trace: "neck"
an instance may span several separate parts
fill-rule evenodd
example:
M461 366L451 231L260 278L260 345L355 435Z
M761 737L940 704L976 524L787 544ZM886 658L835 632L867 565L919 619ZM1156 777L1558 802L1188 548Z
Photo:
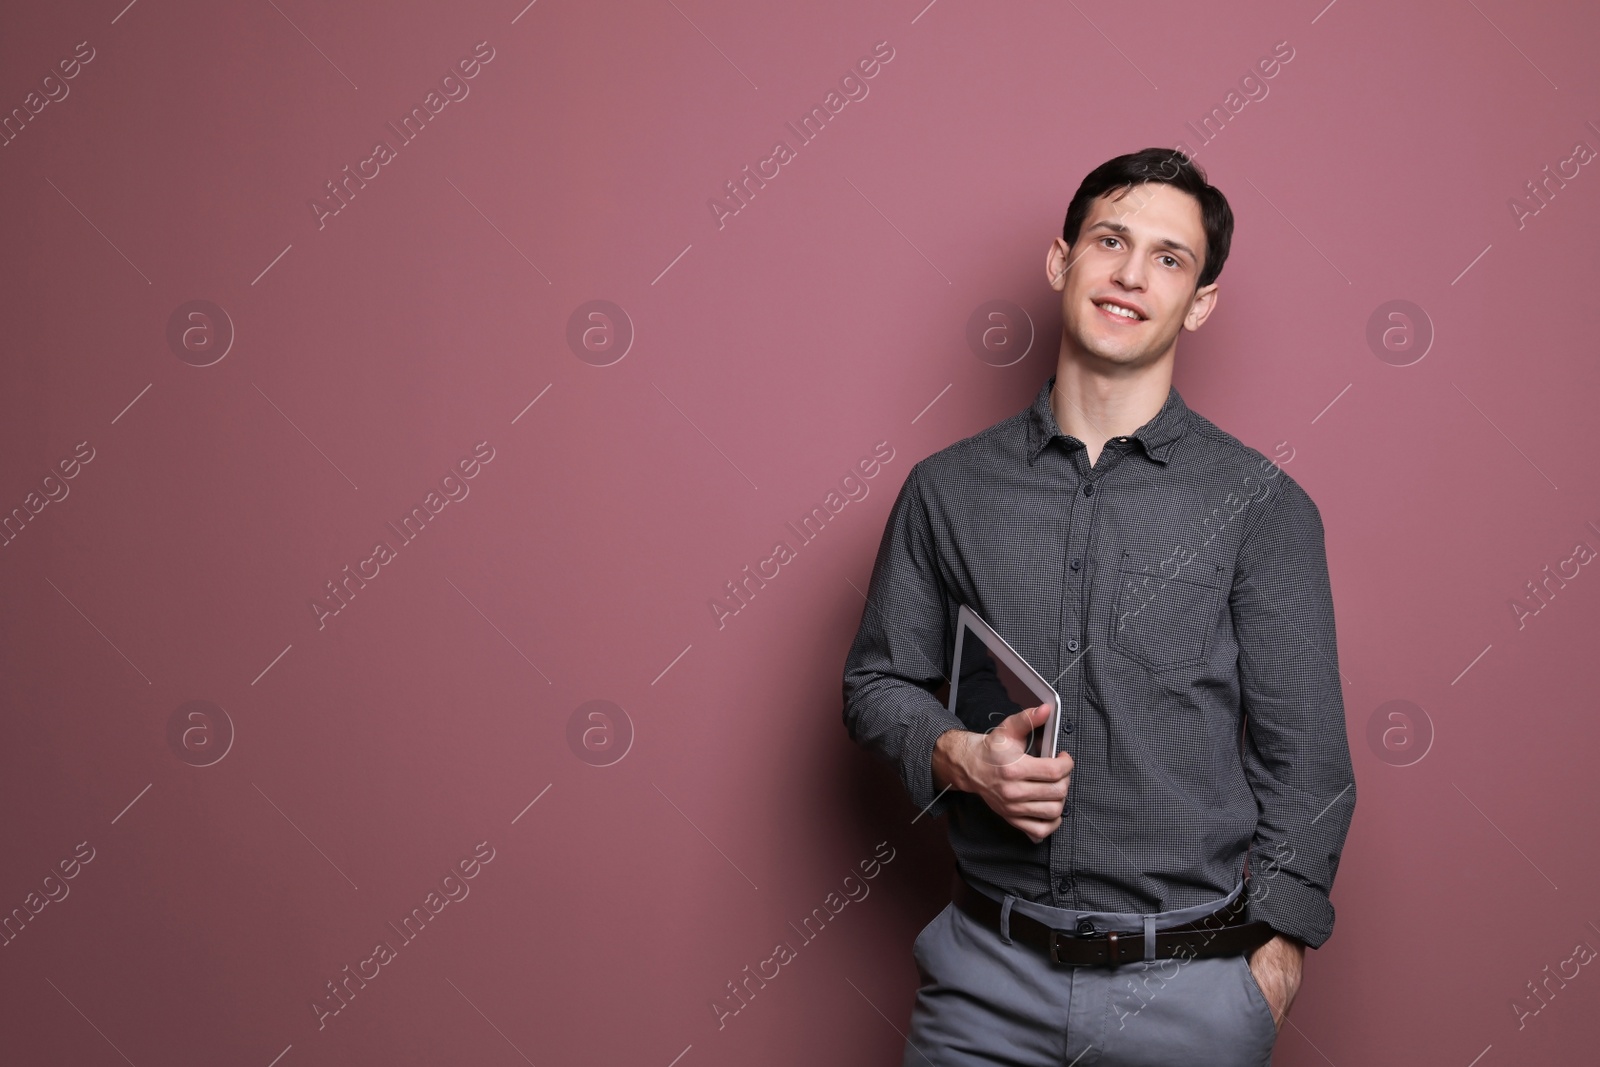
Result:
M1139 368L1115 368L1111 374L1075 357L1064 348L1058 360L1055 382L1050 399L1057 424L1061 432L1085 442L1091 466L1108 439L1130 434L1155 417L1165 402L1171 386L1172 360L1169 356Z

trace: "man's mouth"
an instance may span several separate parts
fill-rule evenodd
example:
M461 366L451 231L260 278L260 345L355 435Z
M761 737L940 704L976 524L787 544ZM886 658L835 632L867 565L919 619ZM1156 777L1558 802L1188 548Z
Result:
M1120 322L1136 322L1143 321L1148 317L1131 305L1112 300L1096 300L1093 304L1109 317Z

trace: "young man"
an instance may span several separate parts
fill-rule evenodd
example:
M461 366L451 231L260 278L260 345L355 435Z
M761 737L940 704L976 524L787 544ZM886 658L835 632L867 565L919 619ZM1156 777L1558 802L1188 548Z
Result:
M1149 149L1107 161L1083 179L1046 259L1046 279L1061 295L1063 328L1056 369L1028 409L916 463L898 494L877 556L865 612L844 669L844 720L853 738L894 762L917 808L946 814L959 874L954 901L919 934L913 951L922 977L903 1064L1136 1065L1211 1067L1265 1064L1299 984L1305 948L1323 945L1334 926L1330 892L1355 802L1320 512L1304 490L1273 462L1189 409L1171 383L1179 330L1198 330L1214 309L1233 224L1228 202L1181 151ZM1049 708L1020 710L997 725L950 714L938 695L952 664L955 615L967 603L1052 683L1063 704L1055 759L1034 758L1023 747Z

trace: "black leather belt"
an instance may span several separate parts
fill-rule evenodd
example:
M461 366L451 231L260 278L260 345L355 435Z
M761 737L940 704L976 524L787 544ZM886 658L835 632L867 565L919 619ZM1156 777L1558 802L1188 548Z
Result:
M1013 908L1009 916L1010 939L1042 951L1053 963L1064 965L1112 965L1145 959L1144 934L1140 931L1091 932L1087 920L1075 931L1056 929ZM1243 891L1229 906L1193 922L1155 931L1155 955L1156 959L1220 956L1245 953L1275 936L1275 932L1266 921L1236 922L1245 914L1248 894ZM1002 904L972 887L958 875L953 896L957 908L989 929L999 932Z

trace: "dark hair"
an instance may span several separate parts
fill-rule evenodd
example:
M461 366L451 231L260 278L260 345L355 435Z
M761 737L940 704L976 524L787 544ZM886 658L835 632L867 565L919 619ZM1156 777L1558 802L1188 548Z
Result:
M1228 255L1233 227L1233 217L1230 206L1221 192L1207 182L1203 170L1183 152L1176 149L1148 148L1137 152L1116 157L1098 166L1085 177L1070 202L1063 228L1063 240L1074 245L1094 199L1120 187L1149 183L1167 184L1191 195L1198 201L1206 240L1205 256L1196 288L1208 285L1219 276Z

